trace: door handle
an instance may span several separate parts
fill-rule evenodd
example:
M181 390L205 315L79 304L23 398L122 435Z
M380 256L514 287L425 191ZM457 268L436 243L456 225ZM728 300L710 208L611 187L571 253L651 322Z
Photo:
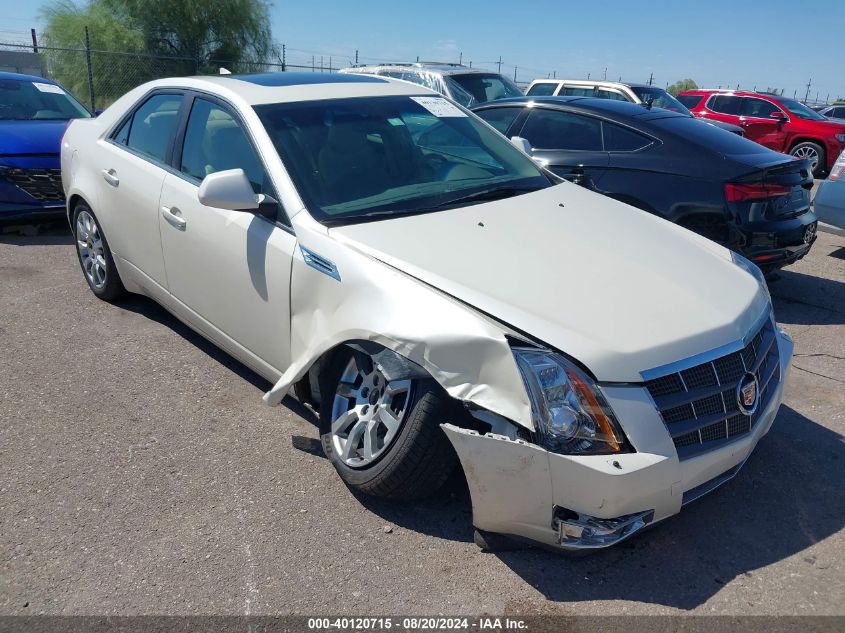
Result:
M187 221L183 218L179 209L175 207L169 207L161 206L161 215L167 222L176 228L184 231L186 227Z
M103 177L106 182L112 186L117 187L119 184L119 179L115 170L113 169L105 170L105 168L102 172Z

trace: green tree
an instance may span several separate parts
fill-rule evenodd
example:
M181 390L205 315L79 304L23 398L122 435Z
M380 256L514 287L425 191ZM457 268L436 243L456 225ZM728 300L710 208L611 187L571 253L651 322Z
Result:
M693 90L698 88L698 86L694 80L688 78L677 81L668 87L667 91L674 96L676 96L681 92L687 90Z
M107 7L124 23L131 25L143 34L146 50L154 54L188 58L194 66L193 72L216 72L222 61L234 70L247 70L266 61L274 51L269 23L269 4L263 0L95 0Z
M122 22L103 3L93 2L80 7L71 0L58 0L42 9L41 14L47 25L41 38L43 45L65 50L42 49L47 68L51 76L65 85L68 89L90 105L87 60L83 50L85 39L85 27L88 27L91 48L97 51L120 51L124 53L142 53L145 49L143 33ZM106 105L131 88L151 78L148 67L136 57L129 55L107 55L100 53L92 53L92 72L98 108Z
M269 22L269 4L263 0L89 0L83 4L68 0L54 0L40 11L46 25L42 38L45 49L46 65L53 77L90 104L87 61L83 50L87 26L92 50L91 67L97 107L103 107L137 85L157 77L215 73L221 65L235 72L253 72L265 69L264 63L275 53ZM69 51L50 51L49 47L76 49Z

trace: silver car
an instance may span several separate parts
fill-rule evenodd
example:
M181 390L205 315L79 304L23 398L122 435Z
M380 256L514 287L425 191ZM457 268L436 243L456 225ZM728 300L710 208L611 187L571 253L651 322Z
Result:
M827 179L820 184L814 202L815 212L821 222L828 224L845 231L845 151L839 157L830 172Z
M369 74L398 79L421 85L444 95L467 108L501 98L523 96L523 92L513 81L498 73L467 67L460 64L444 63L396 63L385 65L358 66L342 69L341 73Z

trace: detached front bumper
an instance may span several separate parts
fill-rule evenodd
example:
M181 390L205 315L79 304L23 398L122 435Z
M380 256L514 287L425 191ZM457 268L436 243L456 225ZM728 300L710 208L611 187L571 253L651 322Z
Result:
M777 332L782 380L749 434L716 449L681 461L668 430L646 389L639 386L604 386L603 390L636 452L616 455L575 456L552 453L530 442L489 433L485 435L448 424L442 425L462 463L472 498L473 524L478 530L511 536L563 551L581 551L608 547L632 536L647 526L677 514L684 505L713 490L733 477L772 425L783 398L783 387L794 345L786 333Z

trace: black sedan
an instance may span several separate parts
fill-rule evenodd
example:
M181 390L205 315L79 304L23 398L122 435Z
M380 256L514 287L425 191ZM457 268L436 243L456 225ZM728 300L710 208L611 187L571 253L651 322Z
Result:
M537 97L499 100L479 107L473 111L528 152L533 158L559 176L679 224L743 254L766 270L782 267L805 256L815 239L816 217L810 209L810 193L813 183L808 163L768 149L763 146L690 117L659 108L594 98Z

